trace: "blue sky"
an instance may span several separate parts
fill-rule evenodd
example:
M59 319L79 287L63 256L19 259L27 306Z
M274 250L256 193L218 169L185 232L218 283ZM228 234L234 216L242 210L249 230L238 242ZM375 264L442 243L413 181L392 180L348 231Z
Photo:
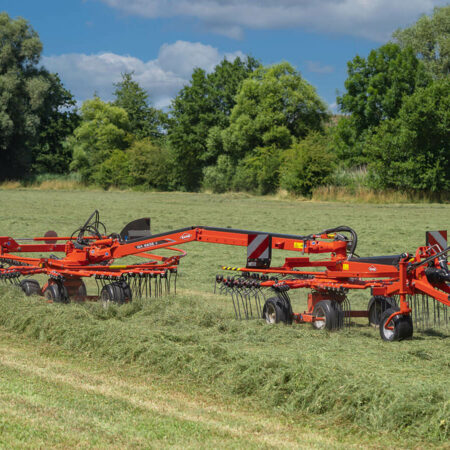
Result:
M113 85L123 72L134 71L136 80L148 91L154 105L166 108L181 87L188 82L194 66L210 71L223 58L251 55L266 65L286 60L296 67L334 111L337 91L343 92L346 75L346 63L357 54L365 56L373 49L388 41L393 30L414 23L420 15L432 13L433 7L448 4L446 0L202 0L1 0L1 8L14 18L20 16L25 17L39 34L44 46L42 62L48 69L59 74L63 82L80 101L90 98L95 92L106 101L112 99Z

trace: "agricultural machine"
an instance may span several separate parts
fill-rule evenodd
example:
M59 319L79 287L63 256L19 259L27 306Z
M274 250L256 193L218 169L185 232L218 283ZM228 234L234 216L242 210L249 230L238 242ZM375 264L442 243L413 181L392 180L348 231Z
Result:
M292 235L203 226L194 226L152 235L150 231L150 219L145 218L132 221L119 233L108 234L96 210L84 224L70 236L59 237L52 230L41 237L26 239L0 238L0 280L20 286L27 295L36 294L44 296L49 302L83 301L100 299L104 304L129 302L136 297L148 297L175 290L180 259L187 253L178 247L192 241L247 247L247 259L245 267L222 266L223 272L215 277L214 291L230 295L237 319L263 318L269 323L311 323L314 328L333 330L341 328L356 317L368 317L369 323L379 328L382 339L390 341L411 338L413 333L413 320L420 326L427 328L432 324L448 326L447 308L450 304L450 274L447 264L447 254L450 249L445 231L427 232L426 245L417 248L414 254L403 253L396 255L361 257L356 254L357 234L351 227L341 226L308 235ZM372 291L367 310L352 310L347 294L352 290L368 290ZM293 312L289 292L300 288L309 289L307 308L302 314ZM286 257L282 265L272 266L272 250L296 252L296 257ZM94 278L97 285L97 295L88 295L83 278ZM49 279L42 287L31 277L42 273ZM118 265L116 261L131 256L142 258L137 262L124 262ZM49 256L27 257L23 253L47 253ZM171 251L170 256L161 256L154 252L163 249Z

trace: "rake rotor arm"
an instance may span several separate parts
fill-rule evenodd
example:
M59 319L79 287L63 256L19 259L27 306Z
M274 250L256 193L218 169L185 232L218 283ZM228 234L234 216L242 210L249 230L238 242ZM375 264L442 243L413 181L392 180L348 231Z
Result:
M93 256L100 257L102 254L115 259L151 250L175 246L194 241L228 245L233 245L247 247L249 240L249 235L261 234L262 232L248 230L202 226L194 226L157 234L147 237L130 240L113 245L110 252L106 249L94 249L89 252ZM323 232L317 235L293 235L274 233L266 233L271 239L271 248L276 249L295 251L305 253L334 253L345 259L347 242L339 240L327 241L323 240L333 238L327 233ZM96 247L94 242L91 247Z

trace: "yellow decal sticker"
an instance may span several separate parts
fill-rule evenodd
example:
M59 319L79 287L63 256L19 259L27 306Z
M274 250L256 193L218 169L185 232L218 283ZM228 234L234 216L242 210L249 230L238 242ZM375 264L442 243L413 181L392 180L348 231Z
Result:
M304 243L302 242L294 242L294 248L296 248L303 249Z
M349 264L343 264L343 270L349 270Z

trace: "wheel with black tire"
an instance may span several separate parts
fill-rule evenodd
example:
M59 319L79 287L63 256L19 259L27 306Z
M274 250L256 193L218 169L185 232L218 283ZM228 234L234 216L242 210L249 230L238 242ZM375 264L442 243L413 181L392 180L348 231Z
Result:
M321 330L325 329L330 330L336 330L342 328L343 326L344 313L339 303L333 300L320 300L315 306L313 311L313 315L315 319L312 323L312 326L316 329Z
M383 340L388 341L398 341L411 338L413 334L413 326L412 319L410 315L398 315L393 318L388 325L388 328L386 328L386 324L388 320L391 315L400 310L397 308L389 308L381 315L380 324L380 335Z
M103 304L103 306L107 307L111 304L123 304L127 302L132 302L132 297L131 290L128 284L124 282L114 282L104 286L101 291L100 298Z
M25 279L20 282L20 286L23 291L27 296L36 295L41 295L41 289L38 281L33 279Z
M263 317L268 324L273 324L281 322L286 324L288 321L286 314L284 310L280 304L277 297L273 297L268 299L264 304L263 309Z
M368 314L369 324L377 328L380 324L381 316L387 309L395 307L395 303L393 299L389 297L379 296L375 296L370 299L368 306Z
M66 290L62 284L58 283L50 283L45 289L43 293L46 299L55 303L68 303L69 299Z

